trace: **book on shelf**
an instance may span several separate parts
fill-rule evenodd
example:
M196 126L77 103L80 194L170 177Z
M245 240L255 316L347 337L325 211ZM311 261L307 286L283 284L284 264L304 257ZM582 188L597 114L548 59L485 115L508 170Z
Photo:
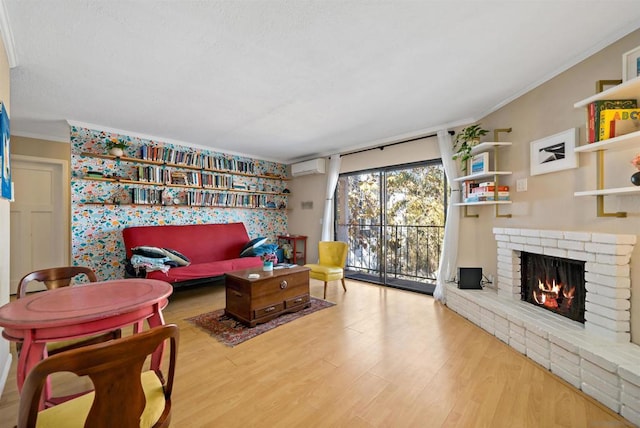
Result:
M608 109L602 110L600 114L599 141L602 141L626 133L631 132L640 125L640 109L634 108L630 109ZM631 131L626 132L624 131L631 129ZM618 124L615 122L621 122Z
M468 196L470 197L480 197L495 196L495 192L491 191L492 192L486 191L488 192L473 192L473 193ZM499 197L507 196L508 198L510 192L506 191L499 191L498 194Z
M465 203L475 202L496 201L495 197L492 193L490 196L485 196L473 195L466 198L464 200ZM506 195L502 196L498 196L498 201L509 201L510 199L509 195Z
M624 100L601 100L590 103L587 107L587 142L592 143L600 141L600 124L601 112L606 109L620 109L637 108L637 101L634 99L626 99Z
M490 161L489 152L482 152L484 153L479 153L473 156L470 161L469 169L471 174L481 173L485 173L490 170L489 163Z
M472 194L483 192L493 192L496 190L496 186L492 185L486 186L479 185L478 187L474 187L472 190ZM509 190L509 186L500 186L499 184L498 188L498 192L508 192Z
M471 195L473 191L478 185L476 182L472 181L465 181L462 190L462 198L463 200L467 197Z

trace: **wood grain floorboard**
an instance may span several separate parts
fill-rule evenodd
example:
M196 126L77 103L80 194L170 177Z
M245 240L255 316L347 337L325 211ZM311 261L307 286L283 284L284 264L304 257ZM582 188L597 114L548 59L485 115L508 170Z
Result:
M344 293L338 283L329 285L328 299L338 305L298 319L232 348L225 346L185 320L189 317L224 307L224 288L218 285L180 290L174 293L164 313L166 322L178 324L181 330L178 364L174 388L172 426L181 428L200 427L555 427L619 427L632 425L619 416L428 296L354 281L347 281L348 292ZM14 427L19 399L15 383L15 357L8 382L0 401L0 427ZM81 388L77 379L63 376L54 380L54 392L63 393ZM322 297L322 283L312 280L311 291L313 296Z

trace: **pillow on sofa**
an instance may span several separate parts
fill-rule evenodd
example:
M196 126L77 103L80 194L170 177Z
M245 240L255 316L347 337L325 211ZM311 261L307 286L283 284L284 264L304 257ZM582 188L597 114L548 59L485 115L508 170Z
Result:
M261 256L265 254L275 254L278 248L278 244L265 244L253 250L254 256Z
M168 259L165 264L181 266L187 266L190 264L190 260L185 256L177 251L169 248L163 248L148 246L140 246L132 248L132 254L150 258L166 258Z
M132 254L150 258L162 258L167 257L163 248L148 246L140 246L132 248Z
M180 266L187 266L191 264L190 259L185 256L179 252L175 250L168 248L163 248L164 252L165 250L166 257L170 259L171 261L176 263Z
M264 244L267 240L267 238L263 237L259 237L253 239L246 244L245 245L241 251L240 256L241 257L250 257L254 255L252 250L256 249Z

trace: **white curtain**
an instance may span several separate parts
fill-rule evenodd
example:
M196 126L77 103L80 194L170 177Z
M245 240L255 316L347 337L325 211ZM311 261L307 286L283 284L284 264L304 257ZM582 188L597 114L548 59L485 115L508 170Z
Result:
M453 204L460 202L461 198L460 183L453 180L458 177L458 170L456 165L456 161L452 159L453 154L452 139L448 130L442 130L437 133L439 147L443 165L448 182L451 190L451 194L448 205L444 236L437 277L436 287L434 293L434 298L444 303L446 299L444 285L455 277L455 271L457 259L459 227L460 221L460 207Z
M333 199L338 180L341 162L341 157L337 154L331 156L330 159L328 171L326 193L326 199L324 209L322 228L321 240L326 241L333 240L331 235L332 227Z

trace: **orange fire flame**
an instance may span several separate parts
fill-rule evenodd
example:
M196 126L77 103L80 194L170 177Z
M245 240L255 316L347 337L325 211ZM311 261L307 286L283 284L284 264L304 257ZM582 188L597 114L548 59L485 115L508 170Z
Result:
M557 283L554 278L551 283L545 282L543 283L539 278L538 283L538 288L533 290L532 295L536 303L551 309L556 309L559 307L558 300L560 293L567 299L569 300L569 307L575 293L575 287L565 289L562 283Z

